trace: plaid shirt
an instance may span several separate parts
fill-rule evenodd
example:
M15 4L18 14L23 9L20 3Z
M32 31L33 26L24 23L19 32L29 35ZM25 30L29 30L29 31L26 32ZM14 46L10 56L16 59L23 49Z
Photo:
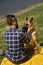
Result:
M20 38L25 34L21 31L19 31L15 28L10 28L9 30L5 32L5 38L7 45L7 49L6 56L11 60L17 62L22 60L26 58L27 54L26 55L26 50L22 47L22 43L20 43ZM30 40L30 36L28 32L27 36L28 40Z

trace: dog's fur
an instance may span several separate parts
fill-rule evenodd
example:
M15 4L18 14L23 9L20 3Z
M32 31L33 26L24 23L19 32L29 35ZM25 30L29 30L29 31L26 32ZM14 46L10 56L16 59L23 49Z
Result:
M28 17L26 17L25 24L25 25L22 29L25 30L22 32L27 32L28 28L28 25L27 27L26 24L30 24L29 23L31 24L29 27L33 27L30 32L31 36L31 39L29 43L28 44L24 43L25 50L27 48L29 48L29 45L33 47L38 50L39 53L40 51L40 47L38 42L37 33L35 30L33 23L33 16L29 22Z

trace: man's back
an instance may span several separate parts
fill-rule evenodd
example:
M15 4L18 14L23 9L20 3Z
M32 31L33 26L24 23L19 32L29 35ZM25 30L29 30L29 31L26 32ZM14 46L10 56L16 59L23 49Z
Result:
M12 60L13 61L17 62L22 60L26 57L26 53L23 47L22 48L22 43L20 43L20 38L22 37L23 33L24 32L19 31L15 28L13 28L9 29L5 34L5 38L7 43L7 50L8 50L6 54L8 58Z

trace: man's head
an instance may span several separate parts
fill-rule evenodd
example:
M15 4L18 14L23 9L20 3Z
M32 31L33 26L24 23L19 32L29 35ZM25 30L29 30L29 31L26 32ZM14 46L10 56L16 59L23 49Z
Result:
M18 22L15 16L13 15L7 15L6 18L7 22L9 26L16 26L17 29L18 27Z

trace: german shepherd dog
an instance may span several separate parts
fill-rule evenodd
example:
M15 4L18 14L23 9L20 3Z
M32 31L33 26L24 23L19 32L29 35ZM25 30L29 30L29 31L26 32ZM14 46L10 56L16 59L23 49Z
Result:
M29 43L27 44L28 43L24 43L24 47L25 49L29 48L29 46L33 47L35 51L37 48L38 53L40 53L40 45L38 41L37 35L37 31L36 33L35 28L33 24L33 16L30 20L30 22L27 16L25 20L25 21L24 25L25 24L22 29L22 30L25 34L25 31L27 33L28 28L31 28L30 35L31 33L31 39Z

